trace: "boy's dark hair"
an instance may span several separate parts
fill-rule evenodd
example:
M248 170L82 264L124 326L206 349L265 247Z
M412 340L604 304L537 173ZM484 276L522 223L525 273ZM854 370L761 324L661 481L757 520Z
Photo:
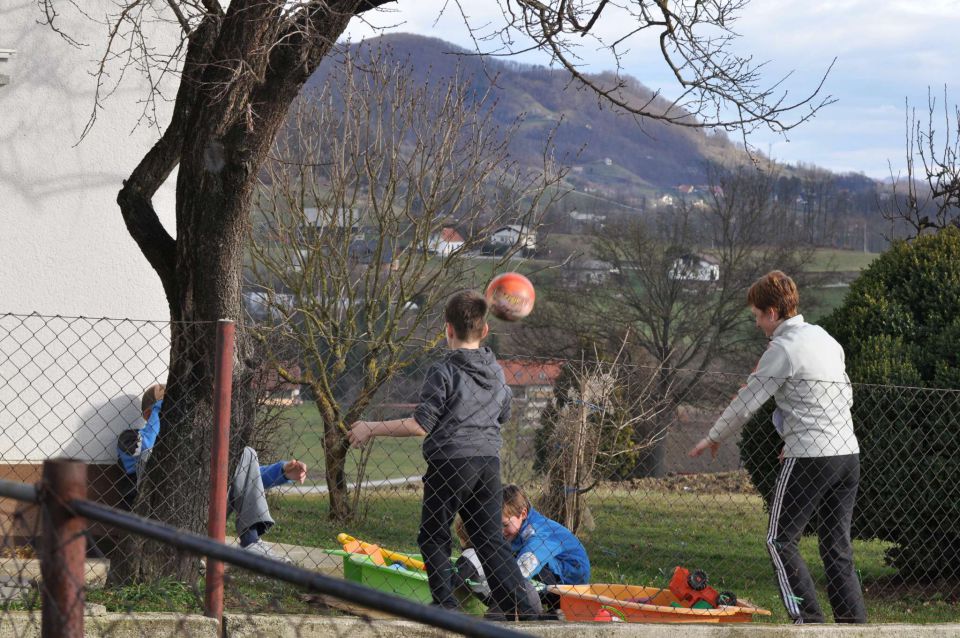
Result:
M753 283L748 291L747 299L748 303L762 311L773 308L781 319L786 319L797 315L799 303L799 296L797 288L793 280L781 271L775 270L766 274Z
M445 321L451 325L457 338L463 341L479 341L483 336L483 330L486 322L487 304L486 300L479 292L472 290L464 290L454 294L448 301L445 308Z
M503 487L503 513L508 516L515 516L519 517L525 508L528 514L532 508L529 499L520 487L514 484L508 484Z

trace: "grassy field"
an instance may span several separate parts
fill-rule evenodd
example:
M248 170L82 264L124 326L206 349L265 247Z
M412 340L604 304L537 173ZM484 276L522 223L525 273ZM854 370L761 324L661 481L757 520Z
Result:
M780 623L789 621L779 599L765 544L766 520L759 497L737 494L707 495L610 490L590 493L591 511L597 527L582 538L593 563L592 583L623 583L665 586L675 565L705 569L717 589L729 589L774 613L768 621ZM333 548L336 534L343 531L394 550L414 552L420 506L418 490L370 492L366 495L367 515L364 521L347 527L328 522L325 498L281 498L274 513L279 524L270 532L273 541ZM883 562L884 542L855 542L857 564L866 593L869 618L874 622L954 622L960 620L960 606L929 590L922 595L892 595L884 586L893 573ZM818 556L815 539L807 538L802 543L802 552L811 567L821 593L820 602L827 607L822 569Z
M284 416L290 423L281 437L289 443L279 451L282 456L302 460L308 465L310 482L322 483L324 466L321 421L316 407L310 403L289 409ZM364 480L375 480L422 475L425 466L420 449L422 441L418 438L393 439L389 438L377 438L368 447ZM350 450L347 460L347 474L351 481L356 477L358 464L361 460L363 452L359 450Z
M816 250L812 261L806 270L810 272L826 272L830 271L849 272L858 272L864 269L877 257L879 253L865 253L861 251L843 250L821 248Z
M816 323L831 312L843 302L844 298L849 290L849 286L833 286L831 287L809 288L801 292L801 310L806 320Z

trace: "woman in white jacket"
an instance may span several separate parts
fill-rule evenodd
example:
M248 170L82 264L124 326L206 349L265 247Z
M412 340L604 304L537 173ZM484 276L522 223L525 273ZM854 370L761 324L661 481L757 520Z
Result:
M753 373L707 434L689 453L694 458L709 449L714 457L722 441L732 437L771 396L775 398L774 426L783 438L782 466L770 506L770 518L767 542L785 607L795 623L825 622L809 571L798 550L799 541L812 516L816 515L820 554L825 566L828 594L836 622L864 623L866 616L861 588L854 567L850 528L859 480L859 449L851 420L852 390L846 374L842 347L821 327L806 323L797 312L799 297L794 280L779 271L772 271L753 283L746 296L757 325L771 341Z

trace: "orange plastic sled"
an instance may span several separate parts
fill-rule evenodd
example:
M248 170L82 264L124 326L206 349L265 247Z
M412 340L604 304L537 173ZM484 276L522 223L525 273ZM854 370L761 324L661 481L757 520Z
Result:
M711 623L750 622L754 615L770 616L771 612L757 607L745 600L739 600L736 606L723 606L713 609L703 609L678 606L684 604L668 589L617 584L594 584L590 585L549 585L548 590L560 596L560 609L567 621L601 621L693 623ZM633 600L642 600L645 602L630 602Z

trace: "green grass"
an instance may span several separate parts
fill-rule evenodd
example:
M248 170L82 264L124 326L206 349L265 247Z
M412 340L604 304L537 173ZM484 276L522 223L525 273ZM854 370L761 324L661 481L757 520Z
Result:
M188 614L202 613L204 608L204 581L202 577L193 587L185 583L169 581L112 588L89 589L86 594L87 602L103 604L108 612L125 613L134 612L168 612ZM225 575L224 604L226 611L257 613L310 613L313 608L305 601L302 589L277 580L246 572L238 569L228 568Z
M788 622L778 595L765 544L766 518L759 497L733 494L713 495L606 490L590 493L590 507L597 527L582 538L593 563L593 581L665 586L675 565L705 569L716 587L732 591L773 612L772 622ZM367 517L362 522L341 526L329 522L325 498L282 498L274 513L279 524L271 531L272 540L321 547L336 547L335 534L345 531L358 538L400 551L414 552L420 508L418 491L372 492L366 493ZM960 620L960 606L932 593L899 595L877 593L894 573L882 562L886 543L855 541L856 562L865 588L869 618L874 622L943 622ZM805 538L800 549L811 568L827 615L829 611L824 588L824 577L814 538Z
M868 266L880 254L876 253L865 253L861 251L820 248L815 251L812 262L805 268L809 272L826 272L830 271L849 272L859 272Z
M153 584L140 584L114 588L92 589L86 593L87 602L103 604L108 612L162 612L201 613L203 609L203 590L202 581L194 588L185 583L165 581Z
M801 298L801 310L806 320L811 322L816 323L831 312L842 303L849 289L848 285L829 287L810 288L803 290Z
M322 425L318 411L311 403L289 409L283 416L291 422L281 437L289 443L279 452L283 455L304 461L308 467L308 482L323 483L325 462L323 456ZM421 438L398 438L378 437L368 445L366 468L363 480L375 480L422 475L426 464L421 456ZM363 453L359 450L350 450L347 459L347 470L348 480L353 480L357 474L357 467Z

